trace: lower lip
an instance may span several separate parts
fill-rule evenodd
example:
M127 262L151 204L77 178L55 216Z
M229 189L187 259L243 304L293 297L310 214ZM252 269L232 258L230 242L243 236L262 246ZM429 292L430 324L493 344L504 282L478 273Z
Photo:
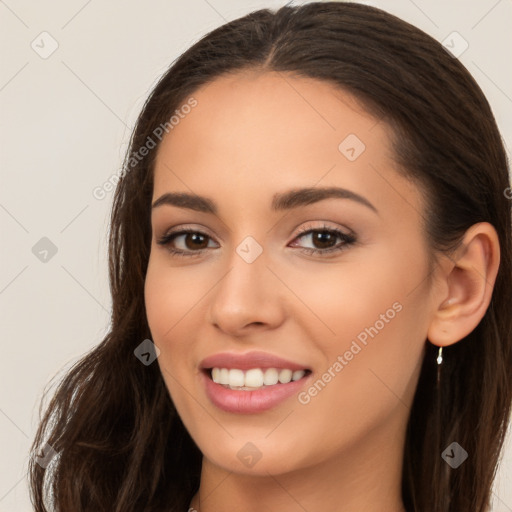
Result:
M270 409L278 405L291 396L298 393L312 374L310 373L304 377L296 381L292 381L286 384L278 384L261 388L253 391L241 390L233 390L216 383L202 370L201 374L204 384L207 396L214 405L220 409L227 412L234 413L249 414L262 412Z

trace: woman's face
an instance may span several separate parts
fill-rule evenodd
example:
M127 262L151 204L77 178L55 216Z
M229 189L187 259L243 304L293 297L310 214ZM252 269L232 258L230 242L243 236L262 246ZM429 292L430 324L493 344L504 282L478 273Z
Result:
M427 246L422 229L423 199L417 187L397 174L386 125L367 114L351 96L324 82L275 73L245 74L219 78L193 95L198 104L182 115L162 141L156 159L153 199L152 220L153 235L145 289L147 316L154 342L160 350L158 361L165 383L185 426L209 463L231 471L250 474L278 474L358 454L374 465L382 453L401 453L404 432L418 376L432 308L428 274ZM211 380L211 367L215 377L250 389L230 389ZM169 194L194 194L207 199L173 201ZM348 191L322 196L319 191L336 188ZM167 239L167 245L157 244L165 235L192 230ZM299 189L313 189L308 193L294 195ZM220 353L219 360L204 361Z

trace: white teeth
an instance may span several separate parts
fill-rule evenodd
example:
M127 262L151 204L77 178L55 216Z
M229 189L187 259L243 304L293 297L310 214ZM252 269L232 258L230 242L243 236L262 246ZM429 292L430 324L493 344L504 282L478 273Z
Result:
M255 387L261 387L264 382L264 376L263 371L257 368L255 369L251 369L246 372L245 377L245 382L240 386Z
M279 382L285 384L290 382L292 378L293 373L292 370L286 369L284 369L279 372Z
M245 385L244 382L244 373L242 370L236 369L230 369L229 372L229 380L228 384L231 386L238 386L240 387Z
M305 375L305 371L303 370L296 370L298 371L294 371L292 377L292 381L295 381L300 379Z
M269 368L263 371L261 368L255 368L245 371L238 369L216 368L211 369L211 377L214 382L227 386L233 389L255 389L267 386L274 385L278 383L284 384L301 379L306 374L306 370L301 370L293 371L289 369L283 369Z
M266 385L272 385L277 384L278 380L279 372L274 368L269 368L271 369L267 369L265 373L264 372L263 383Z
M219 372L219 378L218 383L225 385L229 384L229 370L225 368L221 368Z

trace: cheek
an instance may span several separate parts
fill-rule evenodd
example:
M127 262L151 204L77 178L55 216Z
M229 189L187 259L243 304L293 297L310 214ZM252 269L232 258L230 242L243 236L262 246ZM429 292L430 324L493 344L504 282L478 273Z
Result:
M182 268L172 268L166 263L165 256L158 255L150 257L145 282L145 303L148 322L155 342L171 338L176 330L181 320L201 301L201 290L193 281L191 272Z
M179 352L183 350L183 344L178 343L180 339L181 318L186 317L186 311L190 309L189 302L190 288L180 285L180 273L172 273L158 258L150 259L146 276L144 293L147 319L153 341L160 351L157 361L163 378L169 393L178 410L186 407L186 403L182 404L182 393L180 393L180 383L186 384L186 379L190 379L189 358ZM173 361L180 361L180 364L173 365Z
M199 327L197 319L204 317L202 309L206 303L204 295L213 285L214 280L193 270L192 266L171 268L165 257L158 254L150 257L146 276L144 293L147 318L153 341L160 350L158 361L169 390L174 398L175 390L179 396L179 385L176 381L185 383L194 378L197 370L196 364L201 354L196 354L197 347L190 342Z
M323 344L322 350L328 357L328 362L316 380L301 398L305 414L310 418L319 418L317 422L307 421L303 425L310 435L321 427L320 423L327 419L332 428L324 434L332 439L333 446L358 438L379 425L387 424L389 418L409 414L424 346L424 337L418 325L421 321L415 308L400 300L401 310L398 306L386 315L386 309L377 308L376 312L382 312L387 322L378 317L370 320L362 327L353 319L347 322L347 336L343 335L343 324L339 323L339 336L336 344Z
M187 314L190 310L194 302L190 288L182 284L179 272L172 272L164 265L150 258L145 283L145 301L147 321L151 332L152 340L160 350L160 354L157 360L163 377L173 400L176 396L176 383L181 382L189 375L190 353L187 358L183 352L185 344L179 341L184 339L182 330L186 324ZM179 365L172 362L181 361Z
M288 274L287 280L293 282L293 290L296 295L309 309L302 317L302 321L315 331L311 334L313 339L326 342L326 346L344 351L350 347L350 340L377 322L380 328L382 323L381 315L386 315L385 321L396 317L397 302L405 306L409 294L417 285L425 271L422 262L423 255L418 254L415 259L400 259L391 248L383 246L375 249L364 249L348 254L339 262L316 265L314 271L303 269L294 270L295 276L291 275L290 270L281 269Z
M298 297L306 297L310 313L304 316L311 337L316 343L323 356L324 367L320 369L320 381L306 398L317 404L312 406L321 408L336 404L333 414L337 417L350 411L350 421L366 422L392 408L402 399L406 401L410 398L425 342L428 321L426 307L428 292L425 283L427 264L419 242L415 253L395 251L393 244L362 258L347 258L335 270L333 265L320 266L314 274L304 274L297 291ZM340 417L341 425L348 419Z

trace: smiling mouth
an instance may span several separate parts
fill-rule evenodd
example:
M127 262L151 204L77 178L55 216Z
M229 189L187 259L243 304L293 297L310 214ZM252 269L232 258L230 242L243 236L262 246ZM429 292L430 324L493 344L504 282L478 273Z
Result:
M248 391L252 391L270 387L284 385L302 379L310 374L312 370L306 369L293 371L286 368L252 368L247 370L243 370L235 368L223 368L216 367L203 370L211 380L227 389Z

